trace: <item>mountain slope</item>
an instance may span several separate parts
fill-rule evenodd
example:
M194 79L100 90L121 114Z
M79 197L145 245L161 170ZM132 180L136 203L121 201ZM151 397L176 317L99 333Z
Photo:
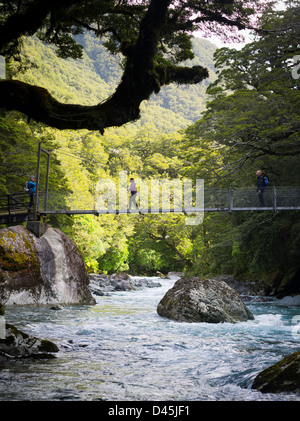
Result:
M90 105L104 100L113 93L121 77L122 72L118 57L110 55L98 40L87 33L78 40L84 47L85 52L82 60L64 59L57 58L53 47L44 45L38 40L33 38L29 40L25 48L26 55L37 67L31 67L20 79L44 87L58 99L67 103L78 103ZM215 77L213 65L213 54L216 47L208 41L194 38L195 58L186 63L186 65L200 64L209 68L210 78L199 85L187 86L178 86L174 84L163 87L158 95L152 95L149 101L142 103L141 119L134 123L129 123L129 128L134 131L138 128L147 124L154 125L159 131L167 133L183 128L200 118L205 106L206 96L205 92L208 85Z

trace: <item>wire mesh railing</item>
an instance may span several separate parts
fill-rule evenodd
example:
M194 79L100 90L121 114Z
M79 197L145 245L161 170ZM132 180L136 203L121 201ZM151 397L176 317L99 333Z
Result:
M33 201L31 201L28 193L16 193L12 194L0 195L0 224L4 224L22 222L32 218L34 214L33 209Z
M0 213L3 213L22 212L30 211L31 209L30 202L30 198L29 194L25 193L16 193L12 194L0 195Z
M266 187L260 195L255 189L234 189L231 193L231 210L248 210L262 209L278 211L279 210L289 210L300 209L300 188L296 187Z
M50 193L46 195L41 191L38 196L37 211L39 215L62 214L111 214L136 213L141 211L145 214L166 213L185 213L189 214L197 212L212 212L227 211L225 212L264 210L270 211L291 210L300 210L300 187L288 187L280 186L278 187L267 187L260 196L255 188L237 188L223 189L211 188L203 189L203 199L200 206L198 200L198 208L195 204L184 208L184 199L181 206L175 206L171 196L168 207L157 205L154 209L150 202L148 208L143 202L143 208L139 207L130 210L125 204L121 206L117 201L114 206L102 200L100 208L97 195L77 195L72 197L67 193ZM0 220L5 222L5 216L9 222L12 215L33 215L34 210L28 193L15 193L15 194L0 195ZM137 194L137 204L140 206L139 196Z
M137 203L140 207L129 212L137 212L142 209L144 213L172 213L210 211L230 211L265 210L279 211L280 210L296 210L300 209L300 187L281 187L266 187L260 196L255 187L243 188L234 188L226 189L210 188L204 189L202 204L200 207L195 205L184 207L184 199L181 206L175 206L172 196L168 206L157 205L156 207L151 206L150 196L148 206L143 201L143 206L140 205L141 201L138 194L136 199ZM123 213L129 213L128 206L120 205L117 200L113 205L107 201L106 203L102 201L100 207L97 195L86 198L79 196L73 199L70 196L67 200L64 195L49 193L45 202L45 197L40 197L38 209L41 214L62 213L86 213L103 214L110 213L114 214ZM129 203L129 198L127 204Z

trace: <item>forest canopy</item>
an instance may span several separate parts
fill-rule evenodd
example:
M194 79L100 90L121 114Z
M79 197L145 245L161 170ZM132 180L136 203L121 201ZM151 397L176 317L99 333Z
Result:
M194 31L205 33L217 33L224 37L236 37L236 30L254 27L256 18L269 4L265 1L242 1L148 0L65 0L46 2L42 0L19 0L0 2L0 54L6 58L7 62L20 60L23 38L35 35L45 43L54 44L60 57L82 58L82 46L75 41L74 36L89 30L101 39L105 36L105 46L112 54L122 54L123 73L119 85L113 94L105 100L92 106L62 103L53 97L46 89L14 79L0 81L0 109L20 111L34 120L59 129L81 129L98 130L102 133L106 127L121 126L130 121L134 121L140 117L140 104L154 93L158 93L162 86L172 83L183 84L197 84L209 76L205 64L189 67L178 65L183 61L193 57L191 38Z
M180 63L189 66L206 64L211 75L200 84L191 86L171 84L160 88L160 92L141 104L141 119L118 128L108 128L102 136L98 130L58 130L36 122L15 111L0 113L0 181L2 194L17 192L36 168L36 153L38 141L51 151L49 206L58 209L95 209L95 187L99 179L107 179L117 183L119 171L127 171L128 179L132 176L147 182L152 179L205 179L205 190L212 188L242 190L246 188L256 197L256 170L261 169L269 178L269 192L278 187L284 190L288 186L298 195L300 176L300 126L299 113L300 105L298 68L292 58L300 56L299 43L299 5L288 2L291 6L281 11L271 8L256 22L261 28L259 36L239 50L224 48L218 50L208 41L197 38L192 39L195 58ZM152 274L171 271L189 271L196 275L232 274L239 278L271 281L286 277L287 282L299 278L299 244L300 236L299 211L280 211L274 212L206 212L202 225L186 226L184 215L103 215L49 216L46 221L65 232L79 246L89 270L110 273L125 271L131 274ZM82 59L60 58L54 52L59 47L33 36L23 37L20 70L28 57L34 64L26 72L13 73L11 82L21 82L34 87L40 84L59 101L68 104L76 103L89 106L111 96L120 82L128 60L120 51L120 45L107 36L100 42L90 30L75 36L76 42L83 46ZM46 161L44 156L41 165L41 191L45 187ZM18 69L17 55L10 62L10 70ZM110 54L108 47L117 55Z

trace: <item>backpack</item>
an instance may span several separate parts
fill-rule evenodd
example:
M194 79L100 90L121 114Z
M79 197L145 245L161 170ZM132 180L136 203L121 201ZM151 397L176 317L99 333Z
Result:
M24 190L27 192L31 191L30 190L28 186L28 182L29 184L28 180L25 184L25 186Z
M268 178L264 176L264 187L267 187L269 183L269 182Z

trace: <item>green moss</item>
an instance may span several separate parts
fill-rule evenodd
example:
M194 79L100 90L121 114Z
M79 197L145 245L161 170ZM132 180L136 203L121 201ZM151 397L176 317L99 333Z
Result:
M46 352L58 352L59 350L57 346L53 342L46 340L41 340L41 344L39 348L39 351Z
M277 363L269 367L260 373L256 378L252 386L253 389L257 389L265 393L275 393L282 392L295 391L300 390L300 352L296 352L286 357Z
M21 335L23 339L25 339L29 338L29 335L23 332L18 329L13 325L7 323L6 325L6 329L10 329L14 336L17 337L19 335Z
M21 233L16 233L9 230L3 230L1 234L0 241L0 263L3 270L8 271L17 271L36 268L38 271L39 265L35 249L29 238L25 234ZM4 280L0 277L0 282Z
M31 336L21 331L14 326L10 324L6 323L6 330L7 334L5 339L0 339L0 352L2 347L6 353L7 348L8 350L8 354L19 357L26 358L55 358L51 353L55 353L59 351L59 350L55 343L48 340L41 340L33 336Z

